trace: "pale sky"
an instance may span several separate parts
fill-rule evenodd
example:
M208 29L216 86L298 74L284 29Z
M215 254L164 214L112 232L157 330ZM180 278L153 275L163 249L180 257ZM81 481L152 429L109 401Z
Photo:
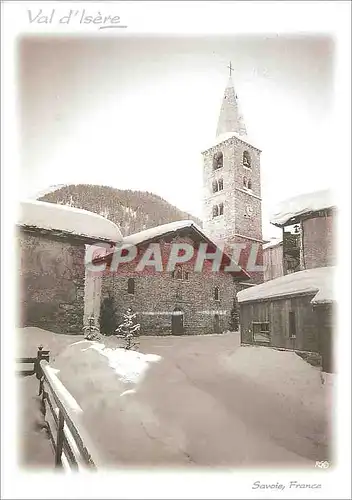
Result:
M19 51L22 154L20 197L29 197L53 184L88 183L107 185L122 189L143 190L153 192L179 208L202 218L202 151L214 138L224 90L228 80L228 64L231 59L234 70L232 75L249 136L262 151L261 172L263 206L263 237L268 238L281 233L269 223L270 213L278 202L288 197L330 187L334 145L328 140L332 115L334 46L330 39L322 37L253 36L249 37L128 36L120 35L112 38L41 37L23 39Z

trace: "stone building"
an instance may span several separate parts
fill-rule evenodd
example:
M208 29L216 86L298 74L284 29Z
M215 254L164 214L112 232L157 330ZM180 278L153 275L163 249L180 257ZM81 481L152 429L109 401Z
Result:
M300 351L312 351L322 355L323 371L331 372L333 368L332 359L333 329L335 302L332 289L335 262L334 241L334 230L336 210L332 195L328 189L319 192L302 195L283 202L272 217L270 222L283 229L283 241L278 243L274 255L272 245L264 248L264 261L267 265L265 275L269 280L251 289L238 292L237 297L240 307L241 343L258 344Z
M19 297L18 326L34 326L60 333L81 333L84 321L90 313L90 302L86 300L90 287L95 284L86 279L85 258L86 246L102 242L109 247L122 242L122 236L116 225L100 216L84 210L37 201L21 202L20 211L20 219L17 225L17 239L19 254Z
M227 273L226 268L231 264L228 256L222 253L215 243L192 221L188 220L163 225L128 236L124 238L124 246L130 246L137 249L135 257L128 262L120 263L116 270L113 264L114 252L93 260L97 268L96 277L100 275L102 308L105 301L112 301L117 324L126 308L131 307L138 315L138 321L141 325L141 334L189 334L220 333L229 329L230 317L236 292L236 282L245 282L249 277L247 273L241 269ZM173 270L169 265L171 252L184 252L184 243L192 249L192 255L187 253L187 261L177 263ZM201 269L197 270L196 262L200 255L202 245L205 253L204 263ZM213 271L212 255L216 252L220 254L219 269ZM97 299L95 315L99 312L99 301ZM98 267L105 264L107 268L103 271Z
M331 190L323 190L317 192L304 194L284 201L279 204L271 218L272 224L282 229L282 239L276 243L269 243L263 246L264 276L264 281L305 269L335 265L334 236L335 231L336 209Z
M223 242L227 245L240 242L243 246L240 263L245 266L251 250L256 249L257 257L255 262L258 266L262 266L262 228L260 151L248 137L231 76L223 97L217 129L216 138L203 153L203 186L204 190L203 211L203 228L214 240ZM245 286L263 282L263 271L250 271L251 280Z

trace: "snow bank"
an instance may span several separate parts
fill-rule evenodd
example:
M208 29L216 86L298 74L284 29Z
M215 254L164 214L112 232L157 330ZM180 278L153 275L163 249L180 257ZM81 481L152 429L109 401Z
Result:
M326 402L326 398L325 389L321 379L321 374L320 370L306 362L294 352L274 350L268 347L254 346L242 346L229 356L224 356L222 360L224 369L235 374L252 380L255 384L263 387L263 390L269 390L273 392L283 400L288 407L290 400L299 404L292 405L298 412L301 407L314 412L318 415L323 415Z
M161 357L157 355L147 354L140 353L132 350L126 350L122 348L110 349L112 348L106 348L104 344L99 343L95 343L88 348L95 350L107 358L110 367L114 369L120 380L125 383L134 383L136 384L141 381L148 368L149 363L154 363L160 361Z
M146 241L153 239L157 237L161 237L169 233L175 232L182 229L189 227L194 227L195 229L203 234L202 230L197 225L194 221L190 220L181 220L157 226L125 237L123 242L126 244L137 245Z
M312 292L316 294L311 303L330 303L334 301L333 290L333 279L334 267L324 267L301 271L290 274L274 279L239 292L237 296L239 303L243 303L258 300L273 298L279 298L288 295L295 295Z
M77 362L84 360L84 367L87 362L93 369L98 359L98 366L108 366L116 373L118 381L124 384L137 384L142 380L148 368L150 363L157 363L162 359L161 356L150 354L145 354L131 350L127 350L123 348L109 348L97 341L80 340L68 346L60 355L56 360L55 366L61 370L65 370L65 359L72 359L77 358ZM99 353L99 359L93 354L94 353ZM84 368L82 363L80 372Z
M253 147L259 151L261 151L258 147L254 145L254 142L250 139L249 139L247 135L241 135L235 132L228 132L221 134L218 136L212 141L207 144L202 151L203 153L216 146L230 139L235 138Z
M270 219L271 223L279 227L285 226L294 218L311 212L315 212L336 206L332 191L328 189L316 192L308 193L282 201L276 208Z
M122 242L122 235L119 228L112 222L97 214L84 210L64 205L61 205L33 200L22 201L20 208L20 219L18 224L22 226L27 226L36 227L53 231L57 230L80 236L117 243Z

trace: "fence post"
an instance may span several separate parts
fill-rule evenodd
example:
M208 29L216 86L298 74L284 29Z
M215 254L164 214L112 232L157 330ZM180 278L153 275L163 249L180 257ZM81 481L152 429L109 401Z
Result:
M61 410L62 409L59 409L58 416L58 421L57 440L56 444L55 461L55 466L58 467L62 467L62 461L61 459L63 447L64 431L64 416Z

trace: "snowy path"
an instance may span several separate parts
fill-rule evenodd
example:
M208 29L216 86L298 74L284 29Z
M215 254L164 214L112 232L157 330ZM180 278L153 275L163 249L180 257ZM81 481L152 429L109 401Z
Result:
M85 424L104 464L114 466L162 465L215 466L301 466L314 467L315 461L327 459L328 421L327 409L329 405L326 390L320 383L319 372L293 353L282 353L264 348L239 347L237 335L229 334L224 336L141 338L141 352L161 356L161 361L150 364L143 377L127 384L96 349L82 350L82 345L72 346L58 356L55 363L60 370L60 378L83 408Z
M18 387L21 398L21 410L19 416L20 439L19 462L23 467L31 469L36 468L52 470L54 467L54 455L44 427L45 423L40 408L40 399L38 396L39 383L35 375L24 377L18 377Z

